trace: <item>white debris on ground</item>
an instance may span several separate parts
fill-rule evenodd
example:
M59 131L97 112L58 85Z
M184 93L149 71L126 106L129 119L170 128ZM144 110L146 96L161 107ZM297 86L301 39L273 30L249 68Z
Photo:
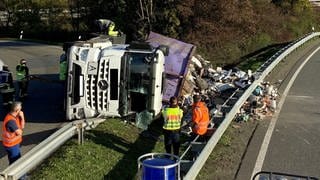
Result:
M203 59L200 55L197 55L192 57L185 83L190 91L181 93L182 94L179 98L179 102L185 113L183 124L182 132L186 133L190 133L190 129L187 124L191 121L191 109L193 98L192 100L193 95L198 94L202 95L210 111L210 115L216 117L223 117L224 115L223 104L237 89L244 90L254 81L254 76L251 70L245 72L237 68L225 70L220 67L214 68L212 66L209 62ZM262 82L256 89L240 109L235 119L238 122L244 122L250 119L254 119L258 120L263 119L264 116L271 116L276 108L278 93L276 88L268 82ZM214 117L211 126L217 127L221 123L221 119L216 121ZM193 87L191 91L189 87Z

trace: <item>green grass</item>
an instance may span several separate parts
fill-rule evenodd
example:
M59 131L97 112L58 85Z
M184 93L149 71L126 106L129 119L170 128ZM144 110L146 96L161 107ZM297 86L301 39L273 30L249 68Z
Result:
M245 71L249 69L251 69L253 72L257 70L262 64L283 47L287 44L281 44L279 45L275 45L271 47L263 49L257 52L245 57L241 58L241 63L238 64L237 67Z
M96 128L85 133L85 142L81 145L77 145L77 139L73 139L64 145L38 168L33 171L31 175L32 179L104 179L134 179L137 172L137 160L141 155L152 152L164 152L163 142L155 139L161 135L154 132L153 137L146 137L141 134L137 128L132 125L124 124L121 120L115 119L109 119Z

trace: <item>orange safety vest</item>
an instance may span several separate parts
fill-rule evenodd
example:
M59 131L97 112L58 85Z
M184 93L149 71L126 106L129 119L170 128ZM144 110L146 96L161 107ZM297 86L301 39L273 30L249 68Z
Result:
M204 102L198 102L194 104L193 103L192 110L192 120L194 124L193 128L192 129L194 133L200 135L204 135L207 131L208 126L209 122L209 111Z
M22 141L22 137L21 135L17 136L15 132L9 132L6 127L6 123L7 125L8 121L13 120L15 121L19 129L21 129L20 119L13 116L14 115L9 114L8 113L4 119L2 129L2 142L5 147L11 147L21 143Z

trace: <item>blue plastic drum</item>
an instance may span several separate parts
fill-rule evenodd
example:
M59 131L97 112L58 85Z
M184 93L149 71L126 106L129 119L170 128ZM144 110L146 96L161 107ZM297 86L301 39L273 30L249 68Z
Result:
M142 166L141 168L142 172L141 177L142 180L175 180L180 179L179 176L179 170L180 172L179 165L179 157L173 155L167 154L158 154L150 153L142 156L138 159L139 167Z

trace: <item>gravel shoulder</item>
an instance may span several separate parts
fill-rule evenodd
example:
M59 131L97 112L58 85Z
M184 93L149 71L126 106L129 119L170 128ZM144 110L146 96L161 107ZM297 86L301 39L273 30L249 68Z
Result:
M261 146L262 139L269 124L271 117L267 117L260 121L254 120L250 120L244 123L240 123L232 122L211 154L196 179L203 180L208 179L212 180L213 179L217 180L222 179L237 179L241 180L246 179L250 179L251 172L255 162L255 158L251 158L257 156L259 147ZM307 56L306 54L316 49L320 44L320 39L317 38L308 43L291 54L278 64L265 80L270 82L272 84L276 84L280 95L280 97L292 75Z

